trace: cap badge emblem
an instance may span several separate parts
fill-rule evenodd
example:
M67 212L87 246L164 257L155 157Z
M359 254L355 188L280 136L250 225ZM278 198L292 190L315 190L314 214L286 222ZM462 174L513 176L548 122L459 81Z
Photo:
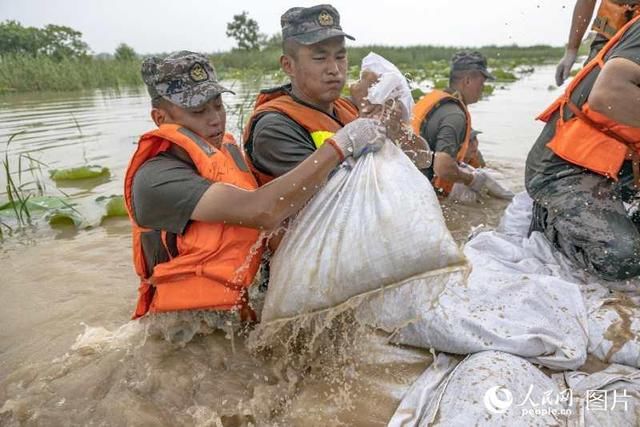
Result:
M209 76L207 72L204 68L200 63L196 63L191 69L189 73L190 78L195 82L201 82L207 80Z
M326 11L322 11L319 15L318 17L318 21L321 26L331 26L334 24L334 20L332 16Z

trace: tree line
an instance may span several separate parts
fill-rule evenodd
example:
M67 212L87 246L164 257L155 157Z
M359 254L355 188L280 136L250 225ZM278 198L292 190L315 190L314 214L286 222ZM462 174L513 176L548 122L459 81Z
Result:
M8 20L0 23L0 56L15 55L31 56L35 57L43 55L56 60L60 60L72 58L85 58L90 56L90 49L87 43L83 41L81 32L66 26L50 24L42 28L32 27L26 27L14 20ZM137 55L134 49L122 42L117 48L114 54L115 59L126 61L136 59Z

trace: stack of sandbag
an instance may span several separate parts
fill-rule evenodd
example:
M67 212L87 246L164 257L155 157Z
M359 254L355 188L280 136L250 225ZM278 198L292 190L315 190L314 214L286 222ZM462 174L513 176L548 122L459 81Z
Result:
M516 268L524 272L534 272L538 275L533 284L537 285L550 280L558 280L566 285L570 284L576 286L581 293L587 312L588 353L607 363L616 363L640 368L640 280L636 279L619 282L604 281L581 270L574 267L563 255L556 251L541 233L535 232L527 237L528 228L531 220L532 200L526 193L519 193L507 209L496 234L512 241L512 253L527 253L526 260L524 256L519 258ZM473 240L469 245L477 247L479 242Z
M511 236L501 232L483 232L466 244L464 252L472 267L472 271L467 281L452 281L447 283L436 305L418 310L419 315L407 326L395 332L392 342L463 355L488 350L499 350L524 357L537 364L560 370L577 368L585 362L588 338L587 313L579 287L575 284L553 276L554 266L543 263L536 255L543 250L552 251L549 247L539 242L540 246L523 246L522 238ZM369 310L366 314L372 317L377 313L374 305L365 305ZM397 311L389 316L398 316Z

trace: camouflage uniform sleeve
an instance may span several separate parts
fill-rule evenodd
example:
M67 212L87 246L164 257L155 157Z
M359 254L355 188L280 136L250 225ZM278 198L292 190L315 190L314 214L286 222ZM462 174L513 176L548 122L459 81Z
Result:
M268 113L258 119L253 132L253 149L251 153L251 159L253 164L259 171L275 177L281 176L297 166L315 151L315 145L308 132L289 117L279 113Z

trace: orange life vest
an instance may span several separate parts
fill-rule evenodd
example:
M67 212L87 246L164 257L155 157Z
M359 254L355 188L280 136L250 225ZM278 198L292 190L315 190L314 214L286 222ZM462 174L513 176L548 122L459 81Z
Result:
M455 102L462 108L466 116L466 129L463 143L455 159L460 162L464 161L469 148L471 132L471 117L469 111L461 100L446 91L436 89L423 97L416 103L413 111L412 126L415 134L419 135L422 124L425 120L429 120L431 114L445 102ZM443 196L448 195L454 184L434 175L433 182L434 187L439 190ZM480 167L480 162L476 154L469 162L470 166Z
M590 108L587 100L580 110L571 100L572 93L582 80L590 73L598 67L602 68L604 64L604 57L619 40L640 17L635 18L619 31L603 48L596 57L590 62L576 75L563 94L536 119L546 122L552 119L553 114L558 113L559 115L554 136L547 145L555 154L566 161L617 181L619 172L629 153L635 158L640 151L640 128L623 125ZM570 119L564 120L567 107L574 114ZM634 169L637 169L637 162L634 160Z
M125 177L124 196L132 226L133 244L133 259L136 272L141 279L138 302L133 318L142 317L145 313L197 309L212 309L219 310L246 309L246 290L251 284L260 264L262 250L259 230L227 224L191 221L183 234L177 236L177 255L172 257L167 242L167 232L161 230L162 243L168 255L168 261L152 266L152 271L148 271L143 250L142 239L145 233L157 231L147 229L137 224L133 215L132 194L133 180L137 170L149 159L167 150L174 144L187 152L200 176L212 181L231 184L244 189L256 189L257 184L246 163L242 152L231 134L225 134L222 147L218 150L190 130L178 125L161 125L158 129L145 134L140 138L137 150L130 161Z
M628 1L602 0L592 26L592 30L602 35L608 39L612 37L623 27L636 16L640 15L640 1Z
M340 97L333 103L335 118L328 114L295 101L283 88L279 87L274 89L262 91L256 99L254 110L244 130L243 139L245 150L249 146L255 124L258 117L267 112L276 112L286 115L305 129L310 135L315 145L316 149L323 145L326 140L330 138L345 125L358 117L358 110L351 102ZM263 185L275 178L263 173L250 164L251 169L258 181L259 185Z

